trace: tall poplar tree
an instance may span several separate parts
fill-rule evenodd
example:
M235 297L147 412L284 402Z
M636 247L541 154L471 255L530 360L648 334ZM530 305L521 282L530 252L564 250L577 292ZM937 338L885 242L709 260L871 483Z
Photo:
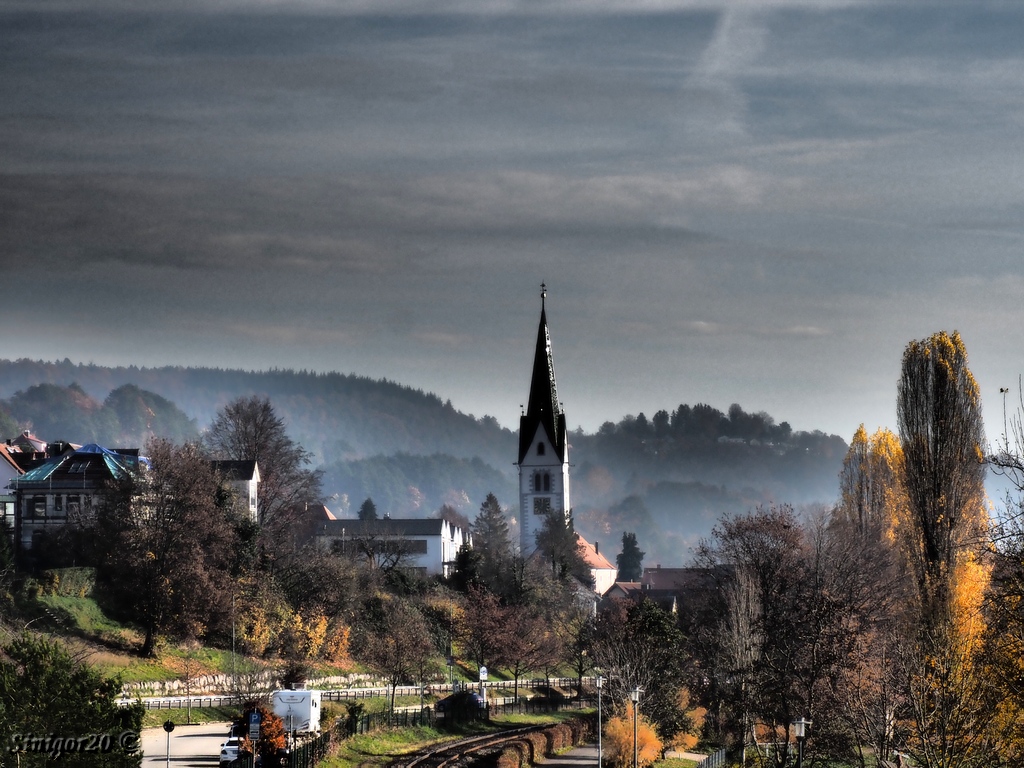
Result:
M917 763L932 768L952 768L988 764L997 751L989 740L998 703L993 697L981 646L984 623L981 612L990 577L983 553L987 517L984 501L983 431L979 388L968 367L966 350L959 335L941 332L906 346L898 388L897 415L904 457L904 471L909 515L900 537L916 583L918 616L916 644L907 648L904 657L913 727L906 749Z
M919 591L921 618L925 628L936 627L952 618L954 581L960 565L978 549L985 524L984 487L985 466L982 448L984 438L979 387L967 365L967 351L958 333L939 332L926 339L909 343L905 351L898 388L897 417L904 458L904 477L910 515L908 551Z

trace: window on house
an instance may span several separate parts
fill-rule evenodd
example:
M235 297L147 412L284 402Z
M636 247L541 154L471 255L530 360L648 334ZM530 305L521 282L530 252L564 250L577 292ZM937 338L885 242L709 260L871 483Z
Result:
M543 475L543 491L547 492L551 492L551 477L549 473L545 472Z
M73 515L82 512L80 496L76 494L67 496L67 512Z
M545 455L545 445L543 442L539 442L537 446L537 455L541 456Z
M63 501L63 494L56 494L53 498L53 508L55 512L60 512L64 510Z
M26 509L27 517L34 518L44 518L46 514L46 497L43 495L34 495L28 504Z

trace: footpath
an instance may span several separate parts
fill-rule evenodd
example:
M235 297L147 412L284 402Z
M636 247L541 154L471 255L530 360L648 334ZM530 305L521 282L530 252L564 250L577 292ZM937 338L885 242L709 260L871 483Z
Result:
M561 754L545 758L541 764L545 768L553 767L570 768L597 768L598 758L598 752L596 743L592 744L581 745ZM686 759L698 762L705 760L708 756L704 754L671 751L666 753L666 757Z

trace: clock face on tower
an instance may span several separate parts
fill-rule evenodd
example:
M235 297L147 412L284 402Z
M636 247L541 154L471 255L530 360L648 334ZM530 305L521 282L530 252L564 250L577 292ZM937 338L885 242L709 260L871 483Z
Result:
M533 501L533 513L536 515L547 515L551 510L551 501L550 497L535 497Z

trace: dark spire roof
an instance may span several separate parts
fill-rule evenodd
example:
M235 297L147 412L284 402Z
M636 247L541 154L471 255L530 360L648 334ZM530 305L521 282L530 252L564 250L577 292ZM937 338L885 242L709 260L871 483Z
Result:
M523 460L539 425L543 427L559 458L564 460L565 438L565 417L558 400L550 337L546 317L546 286L542 283L541 288L542 305L528 405L525 414L521 417L519 462Z

